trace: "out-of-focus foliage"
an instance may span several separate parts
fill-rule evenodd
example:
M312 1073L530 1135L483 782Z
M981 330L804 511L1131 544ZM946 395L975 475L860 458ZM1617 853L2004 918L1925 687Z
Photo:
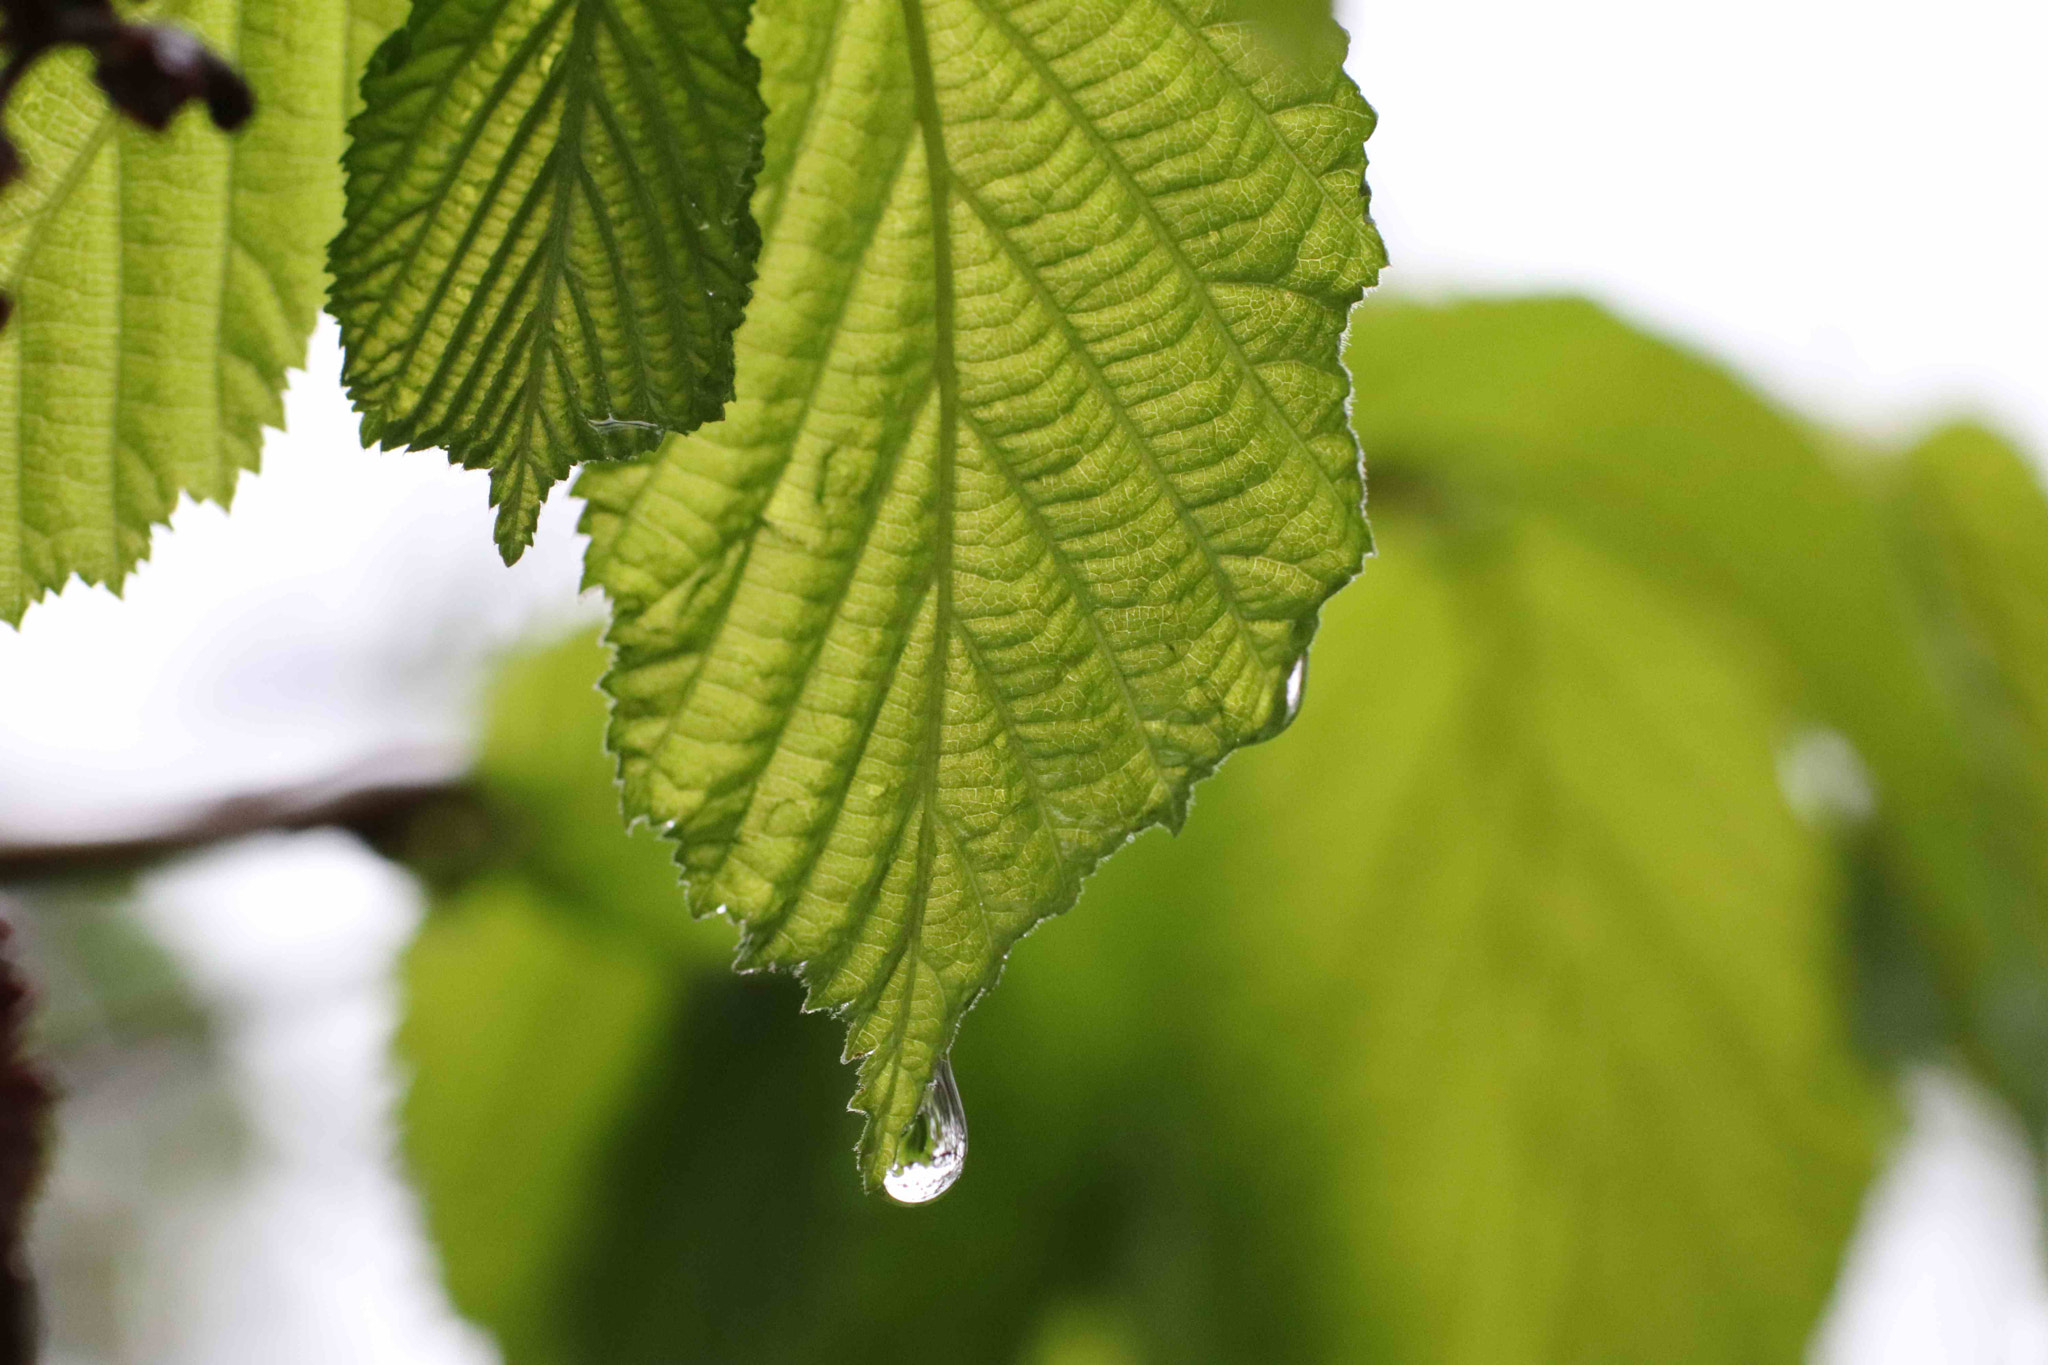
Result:
M2014 908L2010 947L2002 947L1977 1014L2007 1063L1993 1074L2041 1141L2048 1126L2048 976L2039 965L2048 955L2048 505L2037 473L2016 449L1980 426L1958 425L1934 434L1899 463L1877 471L1937 650L1937 672L1962 720L1965 744L1992 853L1996 893ZM1910 974L1890 982L1913 993L1900 1006L1926 1012L1915 997L1928 994L1923 980ZM1946 1013L1970 1018L1970 1007L1950 1005Z
M2022 1106L2038 1078L2014 1043L2041 1013L2011 983L2038 982L2018 909L2048 856L2038 658L2048 644L2048 501L2015 455L1981 431L1948 432L1906 460L1837 462L1833 447L1708 365L1577 302L1367 308L1353 333L1382 557L1327 609L1304 713L1285 739L1241 756L1205 790L1182 841L1150 836L1091 880L1079 912L1035 936L954 1054L975 1138L968 1177L936 1207L912 1215L860 1197L834 1170L856 1127L818 1112L839 1083L828 1026L788 1016L789 982L728 977L722 925L686 926L653 837L613 834L593 645L579 639L508 672L482 769L488 801L520 829L488 872L447 890L412 959L406 1055L416 1067L409 1140L460 1304L502 1334L512 1363L894 1359L909 1339L934 1358L999 1361L1790 1361L1800 1358L1889 1124L1881 1061L1940 1052L1976 1062ZM1784 775L1817 726L1849 738L1874 787L1873 811L1795 814ZM1868 1016L1913 1010L1881 1055L1854 1045Z
M9 121L28 163L26 177L0 198L0 285L17 303L0 339L0 620L16 622L28 605L73 576L118 588L182 495L228 503L242 469L256 467L263 427L281 425L285 373L302 362L323 292L326 243L340 226L344 123L355 106L355 77L370 49L404 14L403 0L208 0L163 8L240 68L255 90L261 114L231 139L207 125L204 109L189 109L161 136L122 117L94 90L80 53L42 62L9 105Z
M621 872L616 893L491 876L446 903L412 957L413 1148L459 1303L505 1333L514 1361L884 1359L912 1331L948 1358L1010 1360L1083 1306L1110 1317L1146 1360L1337 1360L1384 1348L1407 1359L1540 1360L1551 1341L1633 1357L1673 1336L1699 1339L1698 1360L1790 1358L1820 1300L1866 1173L1879 1112L1841 1034L1827 930L1836 890L1820 837L1796 823L1775 793L1771 690L1747 676L1742 642L1548 528L1441 533L1404 514L1381 528L1406 549L1330 610L1305 736L1239 760L1192 816L1189 841L1147 840L1092 884L1083 920L1046 932L958 1054L977 1140L971 1178L918 1221L854 1195L838 1169L851 1128L802 1113L831 1094L828 1030L779 1018L791 1003L780 983L727 983L712 925L677 952L642 950L643 865L596 808L574 821L556 800L524 857L549 864L604 837ZM491 767L539 773L538 750L555 750L558 791L606 791L595 752L558 741L598 726L592 649L582 640L516 669L510 691L533 699L544 676L585 711L570 727L558 698Z
M653 459L585 468L588 578L613 601L613 727L628 810L675 837L697 905L724 908L743 929L741 962L798 969L813 1004L844 1016L864 1114L859 1169L872 1186L888 1171L967 1010L994 982L1007 948L1039 921L1072 905L1083 877L1140 829L1179 822L1191 787L1237 746L1277 731L1319 604L1353 575L1368 544L1339 350L1347 314L1384 259L1360 189L1373 113L1343 69L1344 34L1327 20L1297 45L1266 44L1222 0L1146 0L1050 5L982 0L765 0L750 29L770 113L755 214L764 233L757 290L737 338L738 390L725 422L670 439Z
M2039 902L2029 900L1998 845L1968 701L1950 689L1883 508L1864 472L1834 457L1835 444L1779 412L1713 366L1628 328L1587 303L1560 300L1429 309L1363 308L1352 331L1350 361L1365 376L1354 413L1381 490L1413 481L1447 509L1467 504L1493 515L1542 514L1689 598L1744 618L1770 642L1802 720L1832 726L1848 737L1877 780L1879 813L1864 845L1880 937L1906 955L1945 1003L1940 1042L1957 1044L2039 1132L2048 1120L2048 1053L2038 1027L2048 1009Z
M1209 837L1157 875L1191 917L1230 927L1236 971L1218 970L1239 1007L1209 1045L1226 1070L1270 1091L1265 1107L1327 1134L1319 1154L1333 1221L1353 1253L1355 1302L1372 1307L1329 1360L1794 1360L1830 1283L1884 1114L1846 1037L1832 926L1840 889L1821 837L1786 809L1774 772L1782 702L1750 639L1543 518L1428 523L1393 509L1378 518L1383 562L1333 613L1301 739L1238 765L1199 815Z
M1283 55L1296 58L1313 51L1316 44L1326 41L1334 25L1331 0L1224 0L1223 15L1246 22L1262 41L1274 46Z
M482 879L451 901L414 949L407 969L412 1001L401 1046L422 1065L407 1114L414 1170L435 1195L434 1228L443 1246L465 1249L447 1260L449 1290L466 1311L495 1328L516 1359L580 1359L560 1318L563 1292L592 1220L584 1208L599 1192L619 1115L670 1061L657 1048L683 980L668 957L604 928L594 930L532 882L508 876Z

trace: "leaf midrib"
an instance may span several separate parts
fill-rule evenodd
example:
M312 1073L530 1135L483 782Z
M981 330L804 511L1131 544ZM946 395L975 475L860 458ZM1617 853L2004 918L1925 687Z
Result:
M919 798L924 808L912 884L913 906L893 962L877 978L886 983L911 947L922 965L922 927L937 849L937 822L944 818L937 796L954 609L952 573L956 507L959 384L955 348L955 300L948 212L952 174L947 154L921 0L901 0L916 115L924 144L932 234L933 304L933 380L939 402L934 498L935 531L932 561L934 591L933 640L919 776ZM891 1100L915 993L915 972L905 984L907 997L890 1033Z

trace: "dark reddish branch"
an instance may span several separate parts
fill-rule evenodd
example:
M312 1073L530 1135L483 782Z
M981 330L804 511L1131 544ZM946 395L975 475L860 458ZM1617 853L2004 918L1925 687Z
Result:
M53 1087L26 1056L25 1037L31 1001L29 988L4 950L12 930L0 920L0 1365L26 1365L37 1357L37 1325L32 1282L27 1268L25 1243L31 1199L43 1175Z

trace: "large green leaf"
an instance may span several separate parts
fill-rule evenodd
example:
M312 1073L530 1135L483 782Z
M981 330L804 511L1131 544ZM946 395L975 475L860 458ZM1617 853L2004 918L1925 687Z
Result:
M282 422L281 392L288 369L299 364L321 301L325 245L341 221L339 159L360 56L402 14L402 0L186 0L146 11L194 30L243 69L257 96L258 114L239 134L225 137L190 109L162 136L113 115L79 59L46 60L9 104L9 125L28 159L28 178L0 195L0 284L18 303L0 339L0 619L16 622L29 604L73 576L118 587L182 495L228 503L241 470L256 467L264 427Z
M1359 395L1355 416L1381 488L1416 487L1445 504L1539 511L1668 587L1753 620L1795 680L1804 717L1837 729L1854 743L1876 780L1878 818L1871 842L1879 902L1908 908L1897 923L1946 1003L1948 1035L2021 1110L2039 1133L2048 1130L2048 958L2024 889L2002 870L1993 813L1971 754L1970 725L1947 688L1882 511L1864 483L1833 457L1829 443L1756 396L1723 370L1574 299L1365 309L1352 338L1352 361L1374 379Z
M888 1169L961 1017L1029 927L1072 903L1083 875L1140 827L1179 820L1191 785L1236 746L1280 727L1319 604L1355 572L1367 541L1337 345L1349 309L1382 260L1359 190L1371 112L1342 72L1334 28L1306 61L1287 62L1210 5L1171 0L771 1L752 30L772 114L757 210L765 235L759 288L738 340L740 392L724 424L669 443L653 461L585 470L590 575L614 600L614 727L628 807L679 839L697 910L720 909L742 925L742 964L800 967L813 1004L847 1016L867 1127L860 1164L871 1184Z
M464 466L490 469L499 547L509 562L529 544L542 500L574 463L646 452L665 431L686 431L718 417L733 388L732 334L745 309L759 236L746 207L761 149L759 67L745 45L748 0L417 0L410 19L374 57L363 86L369 109L350 126L347 226L333 244L334 304L347 354L344 379L363 417L364 441L419 448L443 445Z

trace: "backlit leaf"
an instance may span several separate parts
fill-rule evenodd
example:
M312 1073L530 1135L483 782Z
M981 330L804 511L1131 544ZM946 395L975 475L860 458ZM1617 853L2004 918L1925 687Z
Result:
M197 107L180 116L166 135L153 134L113 114L76 56L43 61L9 105L9 125L28 159L28 177L0 195L0 286L17 300L14 316L0 338L0 619L16 622L29 604L73 576L118 587L182 495L227 504L242 470L257 466L263 428L282 422L281 393L287 370L299 364L321 301L326 243L340 223L340 157L359 56L401 15L401 0L194 0L143 12L190 28L242 69L255 93L259 112L237 135L223 136Z
M406 25L374 56L363 86L369 109L350 126L347 227L333 245L334 303L347 355L344 376L368 442L415 448L443 446L464 466L490 469L499 547L509 562L525 548L547 490L577 462L644 453L667 431L686 431L719 415L733 388L731 336L744 310L759 238L746 206L761 148L758 66L744 44L748 0L418 0Z
M1236 746L1279 729L1319 604L1355 572L1368 542L1337 345L1349 309L1382 261L1359 183L1373 115L1343 73L1336 29L1297 63L1213 5L1173 0L771 0L752 29L771 117L756 211L765 232L759 287L738 341L739 392L724 424L669 443L650 461L585 470L590 575L614 600L613 744L620 755L628 809L675 835L697 910L722 909L742 926L741 963L800 968L813 1006L844 1013L861 1067L855 1106L871 1117L860 1159L870 1184L887 1170L962 1016L1030 926L1071 904L1087 871L1143 826L1181 819L1190 787Z

